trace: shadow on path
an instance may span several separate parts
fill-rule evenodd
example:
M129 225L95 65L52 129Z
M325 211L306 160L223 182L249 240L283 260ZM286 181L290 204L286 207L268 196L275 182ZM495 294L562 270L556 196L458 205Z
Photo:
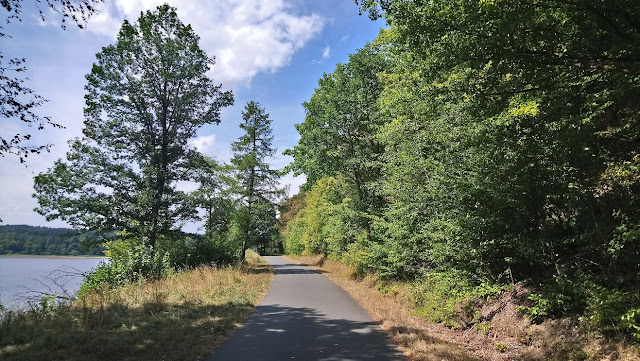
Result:
M318 271L313 269L294 264L283 264L281 265L272 265L274 270L274 274L279 275L304 274L320 274L324 272Z
M337 319L330 319L310 308L296 308L278 305L265 305L257 307L254 313L229 341L224 344L209 357L207 361L243 361L250 360L259 361L306 360L310 361L349 360L404 360L404 358L387 337L378 327L375 322L359 322Z

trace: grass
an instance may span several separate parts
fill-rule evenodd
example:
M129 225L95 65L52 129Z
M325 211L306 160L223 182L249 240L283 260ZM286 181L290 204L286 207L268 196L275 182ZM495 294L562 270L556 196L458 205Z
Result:
M248 265L238 268L218 268L202 267L173 275L163 280L132 284L113 291L104 290L72 304L55 309L45 303L35 310L23 312L5 312L0 325L0 359L7 361L18 360L202 360L231 335L264 295L272 279L272 268L255 254L248 257Z
M507 290L499 297L475 310L479 315L494 314L484 321L471 326L451 325L430 321L429 315L424 315L425 309L415 308L415 288L409 282L384 281L372 276L367 276L363 279L357 279L353 268L340 262L319 256L284 256L289 260L311 266L339 285L361 304L398 345L410 361L461 361L484 360L498 361L515 360L609 360L640 361L640 350L623 342L615 342L581 336L570 320L551 320L540 325L531 325L517 309L516 296L521 296L522 290ZM447 299L433 302L445 308ZM429 293L429 289L422 292Z

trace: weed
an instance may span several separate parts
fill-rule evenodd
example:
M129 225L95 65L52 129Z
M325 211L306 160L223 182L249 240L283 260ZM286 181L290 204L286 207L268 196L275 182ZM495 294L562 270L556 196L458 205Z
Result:
M499 342L494 344L494 348L500 352L503 353L507 351L507 346L504 344Z
M490 322L482 322L484 323L476 324L476 326L477 330L486 336L487 336L490 334L493 327Z

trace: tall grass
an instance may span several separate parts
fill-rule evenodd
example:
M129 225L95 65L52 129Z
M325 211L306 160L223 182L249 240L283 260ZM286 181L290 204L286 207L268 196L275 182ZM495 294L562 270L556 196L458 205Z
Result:
M201 360L228 337L259 301L272 280L272 269L255 254L249 257L249 263L241 267L214 268L202 267L190 271L173 274L163 280L133 283L116 290L104 288L71 304L57 307L37 307L30 311L3 311L0 327L0 359L8 361L14 360Z

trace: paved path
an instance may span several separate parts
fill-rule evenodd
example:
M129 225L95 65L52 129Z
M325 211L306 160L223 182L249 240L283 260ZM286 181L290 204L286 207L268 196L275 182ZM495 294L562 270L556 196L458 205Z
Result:
M289 262L280 257L265 257L274 268L274 279L266 296L238 331L206 360L211 361L282 361L293 360L316 361L377 360L375 361L405 360L400 351L357 302L339 287L325 277L310 268Z

